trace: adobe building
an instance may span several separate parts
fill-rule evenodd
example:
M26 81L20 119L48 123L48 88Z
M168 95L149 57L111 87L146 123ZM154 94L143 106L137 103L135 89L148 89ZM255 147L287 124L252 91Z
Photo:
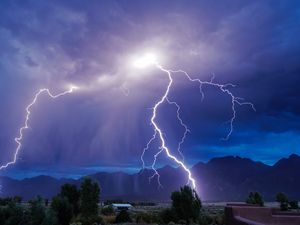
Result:
M225 224L228 225L300 225L300 213L290 212L283 212L276 208L262 207L257 206L248 204L228 204L225 208Z

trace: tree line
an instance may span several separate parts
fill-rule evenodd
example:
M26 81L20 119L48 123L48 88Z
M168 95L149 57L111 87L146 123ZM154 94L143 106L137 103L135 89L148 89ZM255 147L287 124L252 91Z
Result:
M83 225L98 224L102 224L103 222L102 218L98 215L98 205L100 193L100 188L98 184L87 177L82 180L80 188L78 188L74 185L70 184L64 184L61 188L60 192L49 202L49 201L38 196L34 199L30 200L27 204L21 204L21 198L17 197L0 199L0 225L68 225L72 222L79 223Z
M133 222L140 223L173 224L198 224L202 225L215 224L224 224L224 211L211 214L202 207L202 203L196 192L189 186L181 187L178 191L172 192L171 197L172 204L169 208L165 208L155 213L146 211L134 213L124 210L116 212L112 206L113 201L106 201L104 206L100 208L98 203L100 198L100 187L98 183L87 177L82 180L82 184L78 187L72 184L65 184L61 186L60 192L49 201L39 196L23 204L21 197L0 198L0 225L92 225ZM298 209L298 201L289 201L288 197L282 193L278 193L275 199L279 202L281 210ZM258 192L250 192L246 202L250 204L264 205L264 201L262 195ZM154 205L145 203L142 205Z
M116 212L113 208L110 201L106 201L107 205L101 208L98 206L100 195L100 185L86 176L78 189L76 185L70 184L65 184L61 186L60 192L49 201L39 196L23 204L20 197L4 198L0 199L0 225L90 225L133 222L140 223L153 223L162 224L175 223L188 224L192 223L205 224L223 224L215 222L216 220L207 216L202 210L202 203L196 192L188 186L184 186L178 191L172 192L171 197L172 203L170 208L163 209L156 213L148 212L142 212L134 213L124 210ZM150 204L143 203L142 205L146 205L154 206Z
M299 209L298 201L296 200L289 200L286 194L285 194L281 192L276 195L276 200L279 204L281 210L284 211L296 209ZM250 192L248 198L246 199L246 203L251 204L255 204L260 206L264 206L264 202L263 197L259 192Z

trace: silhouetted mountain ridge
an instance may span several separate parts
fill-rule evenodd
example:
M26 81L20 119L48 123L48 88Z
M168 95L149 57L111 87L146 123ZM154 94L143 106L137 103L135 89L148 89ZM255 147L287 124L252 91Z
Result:
M243 158L236 156L229 156L211 159L208 163L199 162L190 169L197 181L198 192L203 200L214 201L244 201L250 191L258 191L263 194L264 198L269 201L274 201L276 193L280 192L284 192L292 199L300 199L300 156L294 154L286 158L281 159L272 166L257 162L247 158ZM170 166L166 166L159 169L161 188L158 184L158 176L150 178L153 174L153 170L145 169L135 174L129 174L122 172L116 172L112 173L104 172L100 172L89 175L95 180L99 182L101 187L101 199L107 199L120 198L124 199L142 201L168 201L171 193L188 182L186 174L181 168L175 168ZM2 191L0 196L5 196L20 195L26 199L30 199L39 194L47 198L54 196L59 190L61 185L68 182L73 184L80 185L81 179L58 179L48 176L36 176L38 177L28 178L21 180L17 180L7 177L1 177Z

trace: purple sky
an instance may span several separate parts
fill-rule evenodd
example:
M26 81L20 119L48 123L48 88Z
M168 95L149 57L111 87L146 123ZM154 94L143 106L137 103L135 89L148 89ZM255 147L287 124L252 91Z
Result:
M229 98L210 88L204 88L206 99L202 102L197 85L188 83L183 77L177 76L170 97L182 105L182 117L191 130L183 149L187 164L191 166L199 161L206 161L213 157L228 155L238 155L271 164L292 153L300 154L300 116L299 93L300 69L300 1L231 1L140 1L136 0L118 1L4 1L0 3L0 156L1 164L11 159L15 148L14 138L23 123L26 105L30 102L36 90L42 87L48 87L56 93L65 90L67 84L73 83L85 87L79 91L54 101L42 96L32 111L29 128L26 132L18 163L2 173L14 176L27 176L43 173L75 176L99 170L124 170L130 172L139 170L141 166L140 156L143 148L153 132L149 124L152 106L163 93L167 80L165 74L155 69L138 70L131 67L130 63L133 56L149 51L158 53L165 68L184 69L194 77L209 80L212 74L216 76L215 81L221 83L231 82L238 85L232 92L256 104L257 113L247 107L238 107L233 136L226 142L220 140L227 134L229 127L223 123L231 117ZM159 119L170 145L174 147L183 131L175 120L175 108L161 107ZM157 165L173 164L161 155ZM153 148L146 157L146 162L151 163L152 155L157 149ZM128 89L128 96L123 93Z

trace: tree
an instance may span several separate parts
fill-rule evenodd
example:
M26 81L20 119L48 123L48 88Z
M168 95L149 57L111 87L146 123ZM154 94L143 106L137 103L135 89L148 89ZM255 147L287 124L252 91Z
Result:
M263 197L259 194L261 193L255 192L250 192L248 197L246 201L246 203L250 204L254 204L262 206L264 205Z
M43 199L39 196L36 197L38 198L29 201L29 206L30 204L29 211L30 225L41 225L43 222L46 215L44 203Z
M3 206L8 205L8 204L13 202L14 203L21 203L22 199L22 198L18 196L16 196L12 197L0 198L0 206Z
M166 224L168 224L170 222L176 222L177 220L177 218L175 210L172 208L165 208L167 209L163 209L159 214L160 219Z
M173 192L171 195L172 202L172 206L175 211L178 218L178 219L182 219L186 221L187 224L189 224L191 220L197 220L200 214L200 210L202 206L201 202L197 194L194 190L191 189L191 187L186 185L186 186L180 188L180 191Z
M46 211L46 215L45 217L42 225L60 225L62 224L58 223L58 218L57 220L56 212L54 212L54 210L50 208L49 207Z
M22 197L18 196L14 196L12 199L13 202L17 203L21 203L22 199Z
M87 217L95 215L98 215L98 204L100 192L100 188L98 184L98 183L92 181L90 178L86 177L83 181L81 185L80 194L80 210L81 214L83 217Z
M27 223L28 221L24 216L24 209L21 205L14 202L9 202L7 206L5 207L1 207L0 210L0 224L6 225L25 224L29 224Z
M65 185L61 186L60 196L67 199L72 206L74 215L78 215L79 211L79 205L80 193L76 186L77 185L67 184L63 184Z
M288 210L289 200L288 202L288 197L283 193L278 193L276 197L276 201L280 203L280 207L282 211L284 211Z
M73 210L72 206L66 197L58 196L57 196L53 198L51 204L51 209L56 213L57 219L60 225L68 225L70 222L73 216Z

